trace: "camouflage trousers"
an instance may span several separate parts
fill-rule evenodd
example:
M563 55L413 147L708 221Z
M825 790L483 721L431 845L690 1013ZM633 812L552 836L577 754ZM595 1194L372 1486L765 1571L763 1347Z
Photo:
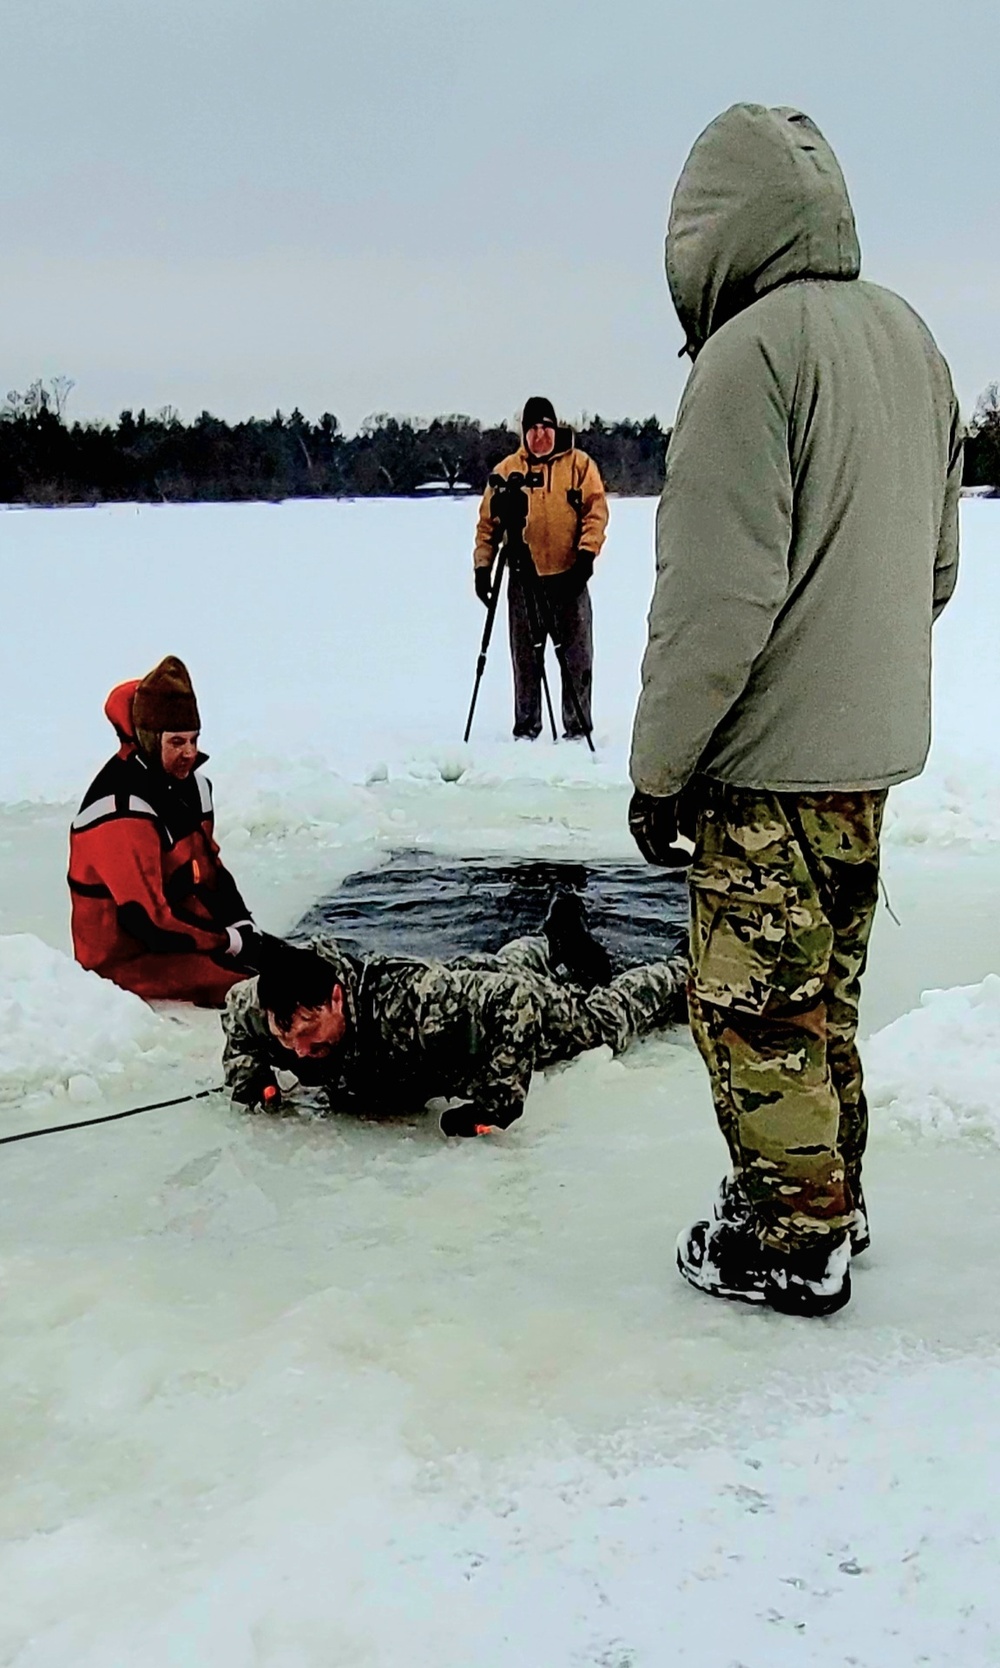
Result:
M497 952L472 954L449 961L449 968L487 974L519 974L518 984L509 986L505 1006L507 1023L517 1028L519 1015L523 1022L525 1050L538 1068L603 1045L618 1055L634 1040L672 1024L683 1023L687 959L682 953L666 960L630 968L615 976L607 986L596 986L588 992L554 974L546 938L526 935L507 944Z
M709 1069L715 1106L734 1169L750 1197L760 1238L776 1249L803 1248L850 1227L867 1136L867 1113L856 1041L860 985L877 898L880 831L886 796L884 791L811 795L771 793L710 782L700 812L690 881L692 969L688 995L692 1032Z

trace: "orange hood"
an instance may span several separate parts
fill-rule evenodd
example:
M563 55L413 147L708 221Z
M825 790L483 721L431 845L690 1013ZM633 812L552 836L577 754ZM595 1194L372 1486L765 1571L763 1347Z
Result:
M140 679L130 679L114 687L107 697L104 708L105 714L113 726L120 741L120 754L126 756L137 747L133 719L133 701Z

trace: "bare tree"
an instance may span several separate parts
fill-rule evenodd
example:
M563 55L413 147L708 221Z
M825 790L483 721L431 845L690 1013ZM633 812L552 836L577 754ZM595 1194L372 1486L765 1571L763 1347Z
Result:
M40 378L35 379L25 391L12 390L8 392L0 415L14 418L37 419L42 412L51 411L58 420L62 420L69 395L75 385L74 379L63 374L50 379L48 385Z
M67 402L70 394L75 385L75 379L61 374L51 379L49 385L52 405L58 418L63 419Z

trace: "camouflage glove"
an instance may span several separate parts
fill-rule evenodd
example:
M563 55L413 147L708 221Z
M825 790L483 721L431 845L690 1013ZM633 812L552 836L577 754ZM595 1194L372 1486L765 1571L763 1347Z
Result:
M492 578L491 569L486 566L477 566L474 570L474 584L477 597L486 607L490 605L492 591Z
M682 793L661 797L649 795L636 790L631 799L628 815L629 829L644 859L650 864L668 867L682 867L690 864L693 853L693 843L685 825L683 832L678 825Z

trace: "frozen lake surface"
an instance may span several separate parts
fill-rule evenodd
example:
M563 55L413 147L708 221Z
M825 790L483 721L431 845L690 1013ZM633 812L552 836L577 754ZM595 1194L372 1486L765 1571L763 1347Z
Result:
M223 1098L2 1150L0 1273L0 1662L7 1668L469 1668L664 1668L906 1668L1000 1661L997 1257L1000 1250L1000 669L1000 506L966 502L959 594L936 630L936 741L927 775L892 795L884 873L897 923L880 910L864 1007L874 1127L867 1186L875 1239L846 1312L817 1325L706 1303L672 1272L675 1232L705 1208L723 1163L702 1065L683 1034L652 1040L615 1062L599 1051L536 1080L523 1121L497 1139L446 1147L429 1118L384 1125L239 1115ZM113 743L100 709L109 686L173 651L188 660L199 693L224 851L264 926L282 932L347 875L380 867L392 851L578 863L631 861L624 762L652 575L652 504L617 502L595 585L597 760L578 747L512 744L505 646L496 638L471 746L460 744L482 618L468 574L473 504L334 503L3 513L6 637L0 687L15 724L0 761L0 1133L117 1109L218 1081L218 1017L177 1008L151 1013L67 960L66 833L69 811Z

